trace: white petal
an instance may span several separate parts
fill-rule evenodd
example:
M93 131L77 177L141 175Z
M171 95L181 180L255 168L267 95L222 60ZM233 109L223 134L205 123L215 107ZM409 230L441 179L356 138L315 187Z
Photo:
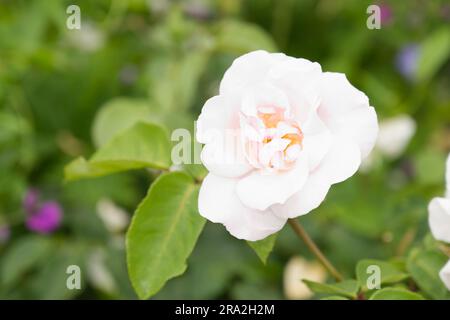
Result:
M328 121L332 120L333 118L341 116L359 107L369 107L369 102L367 96L361 91L352 86L344 74L339 73L325 72L322 76L320 84L321 88L321 103L319 108L319 112L323 120Z
M447 158L446 165L446 197L450 199L450 153Z
M259 111L265 107L274 107L284 109L288 112L289 110L289 102L285 94L280 90L276 87L267 83L263 83L251 87L244 93L243 97L241 110L245 115L250 116L257 116Z
M442 198L433 198L428 207L429 215L429 223L431 231L435 239L446 242L450 243L450 199Z
M331 143L329 151L315 171L318 176L318 179L324 179L321 181L331 184L339 183L347 179L356 173L361 162L361 153L357 144L349 140L344 137L336 136Z
M207 100L203 107L196 124L196 137L198 142L202 143L206 143L211 140L211 136L215 135L218 131L221 135L226 129L237 129L239 126L239 117L238 113L239 107L239 101L235 97L223 95L215 96Z
M202 162L208 170L216 174L226 177L238 177L249 172L252 168L245 157L243 147L241 143L239 127L239 103L237 99L224 95L220 95L211 98L206 102L198 119L196 136L198 141L205 144L201 153L201 158Z
M331 143L333 139L329 129L326 127L317 114L313 114L309 119L302 128L304 135L304 139L302 143L304 150L308 153L309 161L310 172L314 170L321 162L331 147Z
M439 274L441 279L449 291L450 291L450 259L442 269L441 269Z
M323 202L330 187L330 185L320 179L319 176L313 173L309 177L302 189L289 198L283 205L276 204L271 207L274 213L280 217L289 218L294 218L308 213L319 206Z
M321 79L321 68L319 64L305 59L298 59L290 57L274 65L269 72L268 78L271 83L281 89L288 97L292 112L296 120L303 124L316 109L319 106L320 96L319 84Z
M204 217L212 222L224 224L227 229L234 237L251 241L255 241L260 240L278 231L284 226L286 219L280 218L274 215L270 210L260 211L248 208L244 206L237 196L235 190L237 180L224 178L209 173L203 182L200 190L198 203L199 205L199 213Z
M276 155L285 150L290 143L290 140L276 138L271 141L263 146L259 151L259 158L261 163L265 166L269 166L271 160L272 161Z
M344 74L327 72L323 74L321 84L321 102L318 111L320 117L330 129L333 133L345 136L355 142L356 142L360 149L362 158L365 158L371 151L375 143L378 132L378 127L377 118L374 108L369 106L369 102L367 96L362 92L351 85Z
M359 107L345 114L335 117L328 122L330 129L334 134L338 134L344 136L358 144L361 151L362 158L365 158L372 150L377 139L378 131L378 127L377 116L373 107ZM391 137L391 139L395 139L395 137Z
M284 172L273 172L269 173L260 170L254 171L239 181L236 189L239 197L245 206L259 210L265 210L272 205L277 203L282 204L291 196L299 190L304 184L309 174L308 159L306 153L303 153L296 162L295 166L289 170Z
M416 124L414 120L410 116L406 115L401 115L384 121L380 123L380 127L378 137L376 144L377 148L386 156L392 158L398 157L404 150L407 146L409 142L414 134L416 129Z
M202 162L209 171L220 176L232 178L241 176L251 171L252 167L248 162L245 156L241 142L240 136L233 136L231 132L222 138L218 138L213 141L211 141L204 146L200 155Z
M253 85L260 82L263 82L269 70L275 63L281 59L284 59L285 55L281 54L271 54L262 50L258 50L243 55L234 60L231 66L226 71L220 84L220 94L229 93L237 93L244 89L249 85Z

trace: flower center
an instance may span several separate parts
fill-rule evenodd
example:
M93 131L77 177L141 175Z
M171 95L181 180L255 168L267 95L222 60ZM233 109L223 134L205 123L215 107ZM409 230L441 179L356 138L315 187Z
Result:
M246 156L250 163L256 168L264 169L269 171L278 170L289 170L301 154L303 138L303 134L298 123L286 114L285 109L281 108L273 107L271 108L260 108L255 116L241 115L244 143Z

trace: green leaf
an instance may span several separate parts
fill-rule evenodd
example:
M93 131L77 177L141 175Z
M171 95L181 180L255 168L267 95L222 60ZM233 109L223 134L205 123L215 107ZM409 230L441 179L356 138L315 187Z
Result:
M193 252L189 258L189 267L185 274L181 277L173 279L167 283L163 289L153 298L158 299L185 299L188 297L195 300L202 299L208 299L219 296L230 289L230 285L237 275L241 275L245 268L249 268L250 261L255 259L248 254L248 249L243 246L241 242L236 239L231 239L227 231L221 225L209 223L205 227L197 244ZM253 272L254 276L259 279L261 275ZM248 279L247 275L242 275L243 278ZM213 279L213 281L205 281L205 279Z
M386 288L378 290L368 299L371 300L424 300L424 297L417 293L409 291L405 289L397 288Z
M183 169L192 176L197 179L200 180L204 179L208 173L208 170L201 164L196 164L192 163L194 164L185 164L183 165Z
M127 170L143 168L169 169L171 163L170 156L170 143L167 134L163 128L153 124L138 122L130 128L116 136L102 147L87 161L83 158L77 158L65 167L65 179L68 181L84 178L96 177Z
M43 236L31 236L25 237L14 243L14 244L5 254L4 258L2 259L1 274L1 282L3 286L8 287L17 281L24 274L37 264L40 260L45 258L51 253L52 245L51 241Z
M411 273L412 277L419 287L427 295L434 299L444 299L450 296L445 286L439 276L440 269L444 266L448 259L445 255L438 251L434 250L413 250L408 258L407 265L407 270Z
M198 187L186 173L174 172L160 176L152 185L147 195L137 209L127 234L127 259L130 278L134 288L141 299L145 299L153 295L161 289L168 280L183 273L186 269L186 261L193 249L205 223L205 219L200 216L197 209Z
M356 275L360 285L364 290L367 289L367 280L373 273L369 272L369 267L373 265L374 266L378 266L380 269L380 274L381 280L380 284L389 284L398 282L402 281L407 278L408 278L408 274L403 270L396 264L388 262L377 260L367 259L359 261L356 267Z
M152 102L160 109L165 112L172 118L181 112L185 111L191 106L197 92L199 81L208 63L210 56L210 50L196 50L184 55L164 56L153 59L148 68L148 77L150 78L149 95Z
M448 59L450 52L450 29L446 27L437 30L430 35L425 41L422 45L420 54L418 62L417 77L420 81L426 81L432 78Z
M275 244L277 238L277 234L273 234L262 240L256 241L247 241L248 245L254 250L264 265L266 263L267 259L273 248Z
M256 25L238 21L229 20L220 23L217 30L216 45L219 52L225 51L226 52L230 52L234 54L241 54L256 50L261 49L273 52L277 50L276 44L270 36L262 29Z
M116 98L102 105L96 116L92 128L92 137L95 144L98 147L102 146L117 134L129 128L136 123L140 121L145 122L158 122L159 116L156 111L151 109L148 101L144 99Z
M73 243L66 243L56 250L53 250L51 255L45 261L41 261L32 277L26 285L34 299L44 300L55 299L69 299L82 293L85 288L85 274L83 273L86 269L83 262L82 247ZM81 271L81 290L69 290L66 283L69 276L66 272L69 265L75 265L80 267Z
M303 282L307 285L309 289L315 293L322 293L327 294L340 295L345 297L354 299L358 295L359 285L357 281L352 279L350 280L345 280L341 282L330 284L314 282L309 280L304 279Z
M415 156L414 160L415 164L417 181L421 184L425 185L429 185L433 184L440 185L442 182L445 175L445 155L440 152L434 150L429 148L423 150Z

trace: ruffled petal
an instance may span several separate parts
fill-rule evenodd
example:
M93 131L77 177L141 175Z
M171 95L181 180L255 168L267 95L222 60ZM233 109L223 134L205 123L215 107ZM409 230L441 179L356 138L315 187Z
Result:
M341 116L359 107L369 107L369 102L367 96L361 91L352 86L343 73L324 72L322 76L320 84L321 96L321 101L319 111L321 117L325 122L332 121L333 118Z
M298 59L290 57L277 63L270 69L268 77L269 81L285 93L288 98L294 118L302 124L306 122L311 115L315 112L319 105L320 99L320 93L319 86L321 79L321 68L319 64L305 59Z
M324 182L331 184L339 183L347 179L356 173L361 163L361 153L357 144L343 137L337 136L332 141L328 152L320 164L315 171L319 179L323 179Z
M373 107L359 107L348 113L341 116L338 116L329 121L330 129L333 133L344 136L357 144L361 151L362 158L364 158L370 153L374 146L377 139L378 131L378 125L377 116Z
M241 176L249 172L252 168L246 159L240 137L238 112L239 108L239 103L234 99L225 95L221 95L210 98L205 104L197 122L197 128L196 137L199 142L205 144L201 153L201 158L202 162L208 170L218 175L226 177L236 177Z
M263 111L265 107L266 108L277 108L284 109L287 114L289 111L289 103L288 99L282 90L280 90L276 87L267 83L262 83L251 87L243 96L241 110L245 115L250 116L257 116L259 111Z
M261 211L249 208L243 205L237 196L235 191L237 180L220 177L209 173L204 180L201 187L198 201L200 214L207 219L213 222L224 224L226 228L234 237L251 241L255 241L260 240L278 231L284 226L286 219L277 217L273 212L269 210Z
M446 165L446 197L450 199L450 153L447 158Z
M450 199L436 197L430 203L428 207L429 215L429 223L431 231L435 239L446 242L450 243Z
M239 180L236 190L239 197L243 204L250 208L261 210L265 210L273 204L282 204L292 195L302 188L308 176L309 172L308 155L305 153L298 158L294 167L287 171L270 173L260 170L255 171L244 177Z
M219 134L224 134L225 130L234 129L239 129L239 117L238 113L239 107L239 101L231 96L219 95L220 96L215 96L207 100L203 107L200 115L196 123L196 138L199 143L207 143Z
M220 94L237 93L246 88L247 86L256 84L264 81L270 68L278 61L285 59L286 55L279 53L269 53L262 50L258 50L243 55L235 59L230 67L226 71L220 84Z
M329 151L331 144L333 140L332 135L330 131L320 119L317 114L312 115L303 127L302 125L302 129L304 136L304 138L302 143L303 149L307 152L309 160L309 168L310 172L314 171L318 166L324 158Z
M440 270L439 275L441 279L449 291L450 291L450 260L449 260L444 267Z
M362 158L365 158L370 152L375 144L378 131L377 117L374 109L369 104L367 96L362 92L351 85L344 74L327 72L322 74L321 87L321 102L318 111L319 116L334 134L344 136L353 141L360 147Z
M275 204L271 207L273 211L277 216L285 218L294 218L308 213L319 206L324 200L331 185L323 181L317 175L313 173L308 178L304 186L296 193L292 196L282 205Z

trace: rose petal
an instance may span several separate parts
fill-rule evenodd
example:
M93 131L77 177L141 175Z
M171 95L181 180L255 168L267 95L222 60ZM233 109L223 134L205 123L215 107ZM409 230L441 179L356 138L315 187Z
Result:
M218 134L223 134L226 129L239 129L239 117L238 113L239 107L239 102L237 99L230 96L222 95L215 96L207 100L203 107L196 124L196 138L199 143L207 143Z
M428 207L429 215L429 223L431 231L435 239L446 242L450 243L450 199L435 197L430 203Z
M252 168L245 157L240 137L239 124L239 114L238 116L239 104L235 98L230 98L229 96L221 95L210 98L205 104L197 122L197 129L196 136L198 141L205 144L201 153L201 160L208 170L216 174L226 177L237 177L249 172Z
M335 134L342 135L355 142L360 147L362 158L364 158L370 153L374 146L377 139L378 131L378 127L377 116L373 107L359 107L346 114L334 118L328 122L331 131Z
M292 112L297 120L303 124L316 109L319 105L320 99L319 83L321 80L321 68L319 64L305 59L299 59L289 57L273 65L269 72L268 78L270 82L284 92L287 97L288 97Z
M231 66L226 71L220 84L220 94L230 93L234 94L241 91L249 85L253 85L260 82L263 82L270 68L278 61L285 59L285 55L280 53L272 54L262 50L258 50L243 55L234 60Z
M446 165L446 197L450 199L450 153L447 158Z
M284 109L287 114L289 111L289 103L288 99L284 93L276 87L267 83L263 83L251 87L246 92L243 97L241 108L241 110L245 115L254 117L258 116L258 111L262 111L261 109L270 107Z
M330 185L320 179L318 175L313 173L308 178L304 186L298 192L293 195L282 205L276 204L271 207L273 211L277 216L285 218L294 218L308 213L319 206L324 200L329 190Z
M322 74L321 89L321 103L318 112L321 118L333 133L347 137L357 143L361 151L362 158L365 158L370 152L375 144L378 131L377 117L374 109L369 106L369 102L367 96L362 92L351 85L344 74L327 72Z
M277 203L282 204L291 196L299 190L304 184L308 176L309 171L307 154L303 153L297 160L294 167L287 171L270 173L260 170L254 171L248 175L240 179L236 188L238 196L245 206L259 210L265 210L270 206Z
M333 118L341 116L359 107L369 107L369 102L367 96L361 91L352 86L343 73L324 72L322 76L320 84L321 90L321 102L318 111L322 118L328 126L328 122L333 120Z
M244 153L240 138L228 132L225 137L215 139L204 146L200 155L201 161L209 171L217 175L230 178L239 177L251 171L252 167L247 160Z
M224 224L226 228L234 237L251 241L255 241L260 240L278 231L284 226L286 219L280 218L273 214L270 210L262 211L251 209L243 205L235 193L237 180L220 177L209 173L203 182L200 190L198 203L199 205L199 213L204 217L212 222Z
M449 260L444 267L440 270L439 275L441 279L449 291L450 291L450 260Z
M329 151L333 139L329 129L325 125L316 113L315 115L311 116L307 123L301 128L304 134L304 138L302 143L304 150L308 153L309 161L309 167L310 172L316 169L321 162Z
M329 151L315 171L320 179L330 184L333 184L341 182L347 179L356 173L361 163L361 153L357 144L348 140L344 137L336 136L331 143Z

